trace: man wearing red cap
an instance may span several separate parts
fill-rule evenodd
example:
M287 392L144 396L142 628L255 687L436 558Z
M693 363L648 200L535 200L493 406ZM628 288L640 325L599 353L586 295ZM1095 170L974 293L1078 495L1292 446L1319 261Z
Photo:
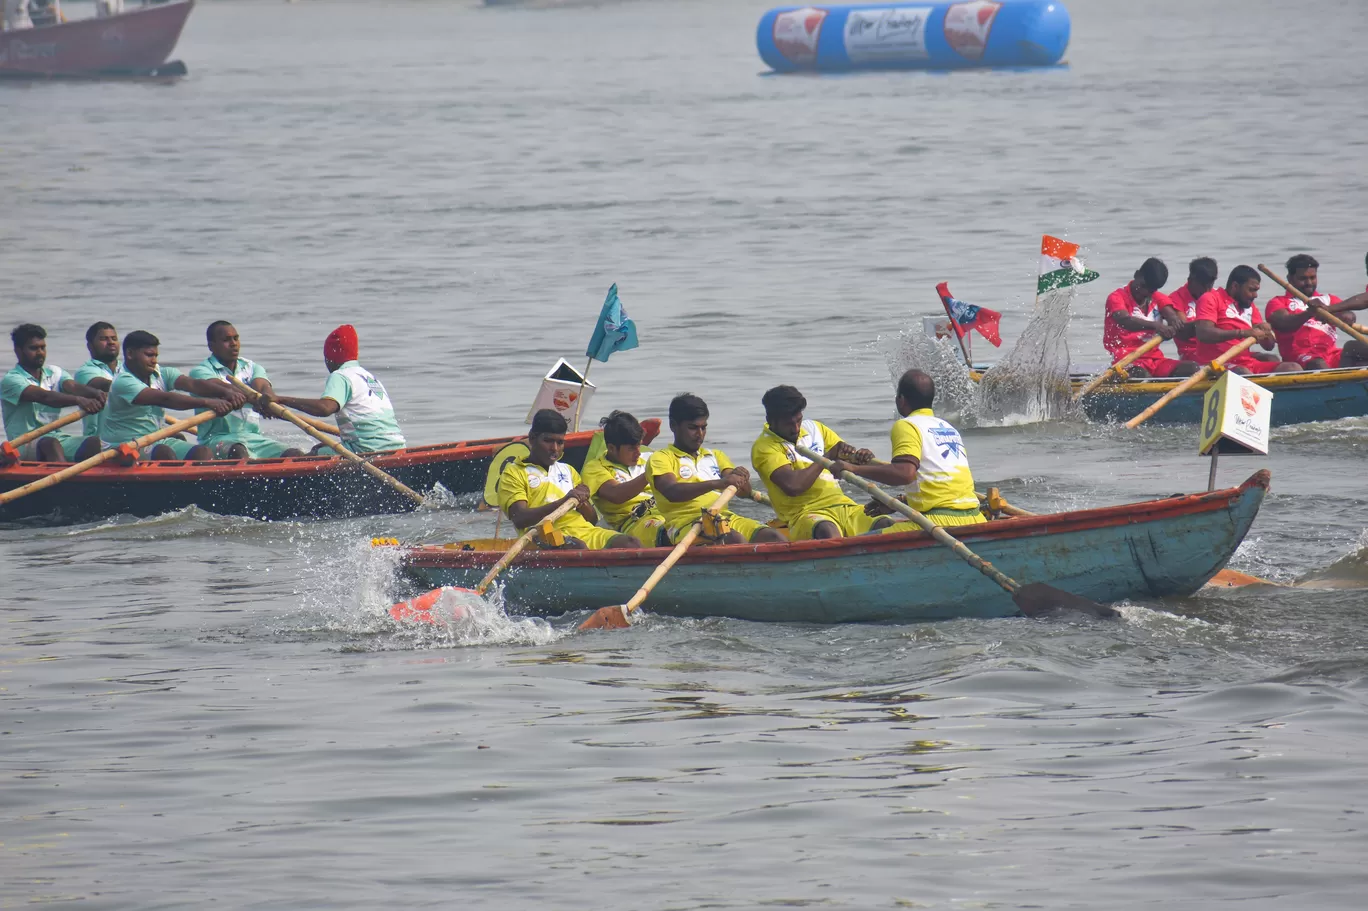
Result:
M342 325L329 334L324 345L325 363L330 374L321 398L311 399L281 396L274 399L281 404L318 417L335 416L343 445L355 452L376 452L405 448L406 442L400 430L392 403L382 383L358 364L359 344L357 332L352 325Z

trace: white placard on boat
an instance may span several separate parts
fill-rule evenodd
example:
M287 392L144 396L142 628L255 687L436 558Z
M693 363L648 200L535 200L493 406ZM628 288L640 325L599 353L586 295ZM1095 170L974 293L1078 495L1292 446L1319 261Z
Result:
M530 424L536 412L544 408L554 409L573 424L584 376L562 357L544 377L539 391L526 417L526 421ZM579 406L582 421L588 414L588 406L596 387L590 382L583 385L583 404Z
M1237 374L1227 370L1205 394L1199 448L1201 454L1208 454L1218 447L1221 453L1248 453L1267 454L1273 393Z

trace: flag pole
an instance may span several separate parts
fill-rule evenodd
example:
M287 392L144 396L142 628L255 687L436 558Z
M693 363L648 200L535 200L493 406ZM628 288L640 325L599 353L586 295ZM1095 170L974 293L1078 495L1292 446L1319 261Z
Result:
M967 333L961 333L959 325L944 298L940 296L938 287L938 296L946 313L950 323L950 327L954 333L962 353L967 368L972 369L971 360L965 345L964 335Z
M576 401L576 407L573 424L573 432L579 432L579 424L585 389L587 384L587 379L594 359L591 357L588 361L586 368L582 375L582 379L580 391Z

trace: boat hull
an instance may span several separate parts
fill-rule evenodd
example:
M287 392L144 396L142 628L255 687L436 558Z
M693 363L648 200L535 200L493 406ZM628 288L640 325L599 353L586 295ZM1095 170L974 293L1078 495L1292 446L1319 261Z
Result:
M922 532L823 541L699 548L689 551L653 592L646 606L653 612L686 617L726 616L744 620L818 623L897 622L1013 616L1018 610L1007 593ZM1269 485L1269 473L1261 470L1239 488L1095 510L998 521L953 532L977 553L1020 582L1044 582L1098 602L1192 594L1223 568L1250 528ZM536 551L522 555L503 576L504 598L512 608L541 615L587 610L627 601L668 551L658 550L584 552ZM497 551L462 550L454 546L412 548L404 552L405 570L424 585L473 587L500 555Z
M1248 377L1256 384L1274 393L1271 409L1271 424L1275 426L1368 415L1368 368L1345 368L1340 369ZM1097 421L1126 421L1148 407L1180 382L1176 380L1140 380L1109 388L1104 386L1083 400L1083 408L1090 419ZM1207 380L1174 399L1147 422L1154 424L1199 423L1202 417L1204 395L1214 381ZM1075 380L1075 390L1081 386L1081 381Z
M338 457L199 462L140 462L133 466L102 465L0 507L0 522L39 517L50 523L68 523L121 514L149 516L193 505L212 512L268 520L337 518L412 511L412 501ZM371 462L413 489L425 493L439 483L454 495L482 492L493 455L504 446L526 437L507 437L410 448L369 458ZM0 470L0 494L41 478L67 466L48 463L22 462ZM594 433L567 434L566 461L578 468L582 463ZM659 419L642 421L649 441L659 431Z
M108 18L88 18L37 28L0 32L0 76L31 78L86 77L109 75L136 75L152 73L165 62L175 47L193 5L193 0L140 7Z

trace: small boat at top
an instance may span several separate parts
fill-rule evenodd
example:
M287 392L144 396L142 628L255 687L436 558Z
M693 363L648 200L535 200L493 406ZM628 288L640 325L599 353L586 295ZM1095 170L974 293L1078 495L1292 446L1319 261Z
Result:
M819 623L916 621L1014 616L1018 609L1009 595L923 531L773 544L693 547L660 583L644 606L651 612L686 617L728 617L746 620ZM948 530L991 564L1020 582L1042 582L1098 602L1191 595L1222 570L1250 528L1270 484L1270 473L1262 469L1236 488L1098 509L1002 520ZM668 552L667 548L635 550L523 551L502 577L504 597L510 608L538 614L584 611L626 602ZM406 572L428 587L474 587L512 541L488 541L407 548L401 553Z
M1337 368L1290 373L1267 374L1247 377L1256 384L1272 392L1271 424L1275 426L1368 415L1368 368ZM1177 385L1182 379L1143 379L1103 385L1083 399L1082 406L1089 419L1099 421L1125 421L1144 410ZM1201 382L1169 403L1148 421L1153 424L1199 423L1202 417L1204 395L1216 380L1210 379ZM1070 379L1075 393L1092 377L1074 374Z
M113 76L178 76L186 73L185 65L177 61L167 64L195 1L177 0L173 2L154 3L106 15L0 32L0 77L35 78L95 78Z
M265 520L348 517L412 511L413 502L336 455L289 458L179 462L141 461L127 468L111 463L94 467L61 483L0 506L0 523L37 516L56 525L122 514L151 516L193 505L218 514L245 516ZM483 491L495 455L507 445L526 440L526 435L420 446L366 456L368 461L420 493L440 484L454 495ZM0 494L66 468L61 464L22 461L0 470ZM591 430L566 435L565 462L581 468L595 434ZM647 443L659 433L660 419L642 420Z

